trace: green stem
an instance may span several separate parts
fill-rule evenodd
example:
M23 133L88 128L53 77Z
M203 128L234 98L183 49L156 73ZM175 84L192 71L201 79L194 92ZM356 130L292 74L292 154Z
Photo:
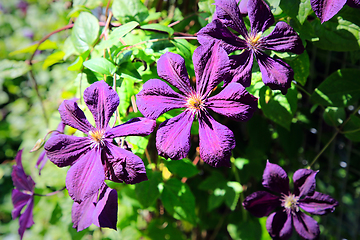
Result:
M238 182L241 184L240 178L237 168L234 163L235 159L233 158L231 158L232 169L236 180ZM244 222L245 221L247 220L247 212L245 208L241 205L242 213ZM244 195L243 190L240 194L240 198L241 204L244 200Z

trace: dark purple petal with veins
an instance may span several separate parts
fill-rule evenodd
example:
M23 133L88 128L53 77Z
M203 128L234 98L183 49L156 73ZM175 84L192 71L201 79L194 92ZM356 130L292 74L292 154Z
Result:
M294 29L286 23L284 22L278 22L275 27L273 31L267 36L261 38L261 46L267 49L283 52L291 52L296 54L300 54L304 52L304 47L300 38Z
M316 186L316 182L315 178L318 171L314 171L310 169L300 169L295 172L293 176L294 186L294 193L295 195L300 197L314 194Z
M246 41L240 38L230 31L220 20L216 19L215 19L210 23L208 24L197 33L197 38L199 42L201 45L205 45L210 43L214 41L220 40L221 42L222 47L228 52L226 53L230 53L236 50L239 50L247 48L247 44Z
M254 112L257 108L257 98L247 92L247 91L241 84L237 83L231 83L225 87L220 93L208 99L206 103L207 107L217 113L221 114L230 118L237 121L246 121L251 118Z
M156 126L156 121L151 119L139 117L131 119L125 123L112 128L105 133L105 137L107 138L111 138L127 136L145 136L149 135L153 131Z
M215 1L216 9L216 13L214 17L214 19L218 19L223 22L225 26L229 27L233 29L243 36L247 36L247 31L241 15L239 7L236 1L234 0L217 0Z
M248 14L250 22L251 28L252 33L256 34L260 32L264 32L266 30L275 22L274 17L268 5L262 0L251 0L253 1L249 1L247 6L248 10Z
M97 192L104 182L105 178L104 168L102 164L101 153L99 149L95 148L90 151L81 157L75 164L71 166L67 174L66 179L66 186L68 190L69 194L73 200L79 203L92 195Z
M278 211L269 215L266 222L266 227L269 233L272 238L277 239L286 240L290 238L292 234L292 218L291 213L287 213L283 211Z
M355 8L360 8L360 0L347 0L347 2L346 2L348 6Z
M191 93L191 87L189 78L184 59L180 55L168 52L161 56L157 63L157 71L159 76L177 88L183 93L187 95Z
M32 197L33 196L22 192L17 189L13 189L11 199L12 197L12 201L14 208L12 211L12 217L13 219L17 218L20 214L21 211L28 202Z
M90 226L93 222L93 215L95 208L98 195L98 192L95 192L94 194L80 203L75 202L73 203L71 215L73 224L73 228L77 228L77 231L81 231L86 228Z
M33 218L33 213L34 201L32 197L28 202L26 210L22 213L19 219L19 227L18 232L20 236L20 239L22 239L24 233L26 228L30 228L34 223Z
M291 87L291 82L294 78L294 73L290 66L286 63L280 59L274 59L265 54L258 52L256 55L262 76L262 79L265 85L269 86L272 90L281 90L282 94L286 94L289 87Z
M165 158L170 158L174 160L178 160L186 157L190 149L190 133L195 114L190 111L184 111L184 112L173 118L167 120L160 124L159 128L156 134L156 145L159 155Z
M214 167L220 167L222 166L231 167L230 159L231 155L231 151L235 148L235 138L233 132L227 127L219 123L212 118L213 117L203 111L198 118L199 122L199 137L200 157L203 161L210 165Z
M140 157L137 156L131 152L116 146L111 143L106 143L108 148L110 152L107 153L107 157L108 161L111 166L106 166L106 179L116 182L124 182L128 184L133 184L148 180L146 174L146 170L143 162Z
M22 158L21 158L23 150L19 150L17 154L15 159L16 161L16 165L13 166L13 169L11 175L14 186L20 191L24 191L22 190L28 191L32 194L35 184L31 177L26 175L23 168L22 162Z
M156 119L162 114L172 109L185 107L186 103L186 97L180 94L175 92L171 87L164 82L160 80L156 79L151 79L144 84L142 89L136 96L137 100L136 101L139 111L147 118ZM189 87L189 91L192 89Z
M293 223L296 231L302 238L310 240L317 239L320 233L319 227L317 222L314 219L300 211L296 212L293 216Z
M226 82L230 82L230 77L229 73L230 69L230 64L228 55L224 49L220 47L220 42L216 41L206 45L202 45L197 48L194 52L193 57L193 61L196 78L196 91L199 96L206 96L222 81Z
M240 83L245 87L249 87L251 84L251 80L253 61L253 55L252 51L246 50L239 55L235 55L229 56L230 60L231 71L230 72L233 77L232 82L236 82ZM225 85L228 84L226 81Z
M312 196L307 196L304 198L299 200L299 204L300 208L301 208L307 212L317 215L323 215L334 211L336 206L338 206L338 202L334 199L328 195L319 192L315 192Z
M281 205L281 203L279 197L269 193L265 191L257 191L246 197L243 202L243 207L255 216L258 217L262 217L267 216L277 207Z
M94 117L95 122L98 129L104 129L106 128L111 117L119 104L119 98L116 92L104 81L99 81L92 84L87 88L85 89L84 94L84 100L89 109L92 113Z
M75 100L64 100L58 109L63 123L81 131L87 134L90 131L94 129L94 127L90 124L86 118L84 113L78 106Z
M100 194L98 204L97 202L96 207L93 214L93 222L96 226L100 227L104 227L111 228L115 230L117 229L116 226L117 222L118 206L118 195L116 190L110 188L105 185Z
M345 0L310 0L311 6L316 15L320 18L321 22L322 23L326 22L339 12L343 7L347 1Z
M270 163L271 162L267 161L266 166L266 167L263 174L262 185L268 189L274 192L278 193L282 193L287 195L289 192L289 180L287 175L285 171L279 165Z
M52 137L45 143L44 148L46 152L47 157L55 164L59 167L64 167L72 164L83 154L90 150L92 142L89 138L83 137L71 136L60 134Z

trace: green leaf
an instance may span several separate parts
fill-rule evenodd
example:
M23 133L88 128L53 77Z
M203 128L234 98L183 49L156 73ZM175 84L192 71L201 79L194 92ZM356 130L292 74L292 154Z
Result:
M121 115L122 116L126 116L127 110L131 103L131 97L136 94L138 93L139 89L137 88L135 88L134 83L135 81L129 78L128 78L121 80L121 84L117 84L117 90L120 100L119 111Z
M75 48L80 54L86 51L92 47L96 40L98 36L99 30L99 23L96 17L91 14L87 12L81 12L74 25L71 35L71 39Z
M130 62L124 62L126 63L122 63L118 69L117 74L121 76L120 77L124 78L128 78L131 79L136 82L142 82L142 80L141 76L137 70L134 66L134 64Z
M18 61L5 59L0 61L0 79L3 78L7 78L12 79L16 78L25 74L30 70L30 66L23 61Z
M310 0L296 0L290 1L282 0L280 4L281 9L292 18L297 18L301 24L303 24L307 18L307 17L312 11L311 5L310 4Z
M59 62L63 61L63 56L64 58L65 54L63 51L60 51L56 52L48 56L45 60L42 67L43 69L44 70L54 64Z
M187 221L193 224L197 223L196 222L195 205L195 198L190 189L187 185L183 183L179 180L175 178L171 178L164 184L164 188L161 195L161 199L163 204L165 208L174 218Z
M139 23L142 23L149 15L148 9L146 7L142 2L141 0L126 0L128 1L120 0L114 0L112 7L113 13L115 18L116 18L122 23L126 23L131 21L135 21Z
M289 64L292 68L294 72L294 80L304 86L306 82L309 75L310 67L309 57L306 50L304 53L303 53L293 60L292 61L288 61Z
M95 72L102 74L110 75L110 76L114 74L116 70L116 66L110 61L104 58L94 58L84 62L83 65L88 68Z
M38 44L39 43L36 43L28 47L18 50L14 51L10 53L9 52L9 56L12 56L23 53L33 53L35 50ZM46 40L42 43L41 43L38 49L39 50L56 49L57 49L57 45L56 42L50 41L51 40Z
M215 7L214 2L216 1L212 0L201 0L198 2L199 12L203 12L210 13L212 15L215 11Z
M180 177L184 177L188 178L194 176L199 173L199 171L193 163L188 159L184 159L180 160L169 160L163 161L170 172L179 176Z
M146 24L148 25L143 25L142 24L141 29L146 30L155 30L168 33L170 37L171 36L172 36L174 32L175 31L171 28L167 26L159 24Z
M162 179L161 172L157 171L152 171L149 167L146 171L148 177L148 181L144 181L139 183L135 185L135 192L139 201L143 206L145 208L147 208L153 205L158 198L159 198L160 194L158 187L158 186L162 181Z
M225 204L233 211L234 211L237 205L238 201L240 197L240 193L244 190L243 189L240 183L233 181L228 181L227 184L225 198Z
M225 198L226 190L221 188L216 188L212 194L210 196L208 200L208 207L207 211L210 212L214 209L218 207L224 202Z
M244 166L245 165L249 163L249 160L244 158L236 158L234 161L235 166L240 170L242 170Z
M345 109L343 108L331 107L327 107L324 112L323 115L323 117L326 123L331 126L337 126L341 125L344 121L346 117Z
M192 49L193 45L188 42L187 40L183 39L177 39L169 41L174 44L177 49L178 53L184 57L184 58L191 59L192 57Z
M254 217L250 217L252 218L245 220L247 221L242 221L236 224L229 224L227 227L229 234L233 240L254 239L261 239L262 231L261 226L258 219Z
M207 178L202 182L199 184L198 188L202 190L214 190L217 188L223 188L224 185L226 185L226 180L224 176L220 172L214 171L212 173L211 171L211 176Z
M83 65L83 60L82 56L78 56L74 62L67 68L70 71L77 71L81 70L81 69Z
M358 102L360 98L360 83L359 78L360 74L360 70L356 69L340 69L332 74L328 77L316 88L314 93L312 94L311 99L314 103L319 104L326 106L341 107L345 107L354 104Z
M345 131L344 136L353 141L358 142L360 141L360 119L358 116L352 115L351 114L349 122L345 125L343 130Z

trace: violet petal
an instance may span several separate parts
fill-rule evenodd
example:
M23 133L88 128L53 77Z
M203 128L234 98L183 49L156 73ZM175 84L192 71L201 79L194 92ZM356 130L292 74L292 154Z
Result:
M96 205L96 207L93 213L93 218L92 216L93 222L94 224L99 227L104 227L111 228L115 230L117 229L116 226L117 222L118 208L118 195L116 190L110 188L105 185L105 186L100 193L99 200Z
M22 238L26 228L30 228L34 223L33 218L33 212L34 202L33 198L30 198L29 203L28 201L27 207L24 212L20 215L19 222L19 227L18 232L20 236L21 240Z
M219 123L213 119L211 115L202 112L198 118L199 122L199 137L200 157L203 161L210 165L214 167L220 167L222 166L231 167L230 159L231 155L231 151L235 148L235 138L233 132L227 127Z
M19 150L17 154L15 159L16 161L16 165L13 165L13 169L11 173L12 180L15 187L20 191L26 190L32 193L34 188L35 184L31 177L31 176L26 175L26 173L24 171L21 158L23 150Z
M271 237L275 239L279 239L286 240L290 238L292 234L292 218L291 213L287 213L283 211L278 211L269 215L266 222L266 227Z
M26 194L22 192L17 189L14 189L13 188L11 197L14 208L12 211L12 218L14 219L18 217L20 215L21 211L28 202L31 197L32 199L32 195Z
M319 227L317 222L311 217L307 215L300 211L298 213L297 211L293 217L293 223L296 231L302 238L311 240L313 239L317 239L320 233Z
M329 20L341 10L347 1L345 0L310 0L311 6L316 15L321 21L321 23L323 23Z
M294 188L294 193L295 195L300 197L304 196L311 195L315 192L316 185L316 181L315 178L318 171L314 171L310 169L300 169L295 172L293 176Z
M230 71L233 78L230 82L236 82L240 83L245 87L249 87L251 84L252 69L253 63L253 55L252 51L248 50L243 51L240 55L233 55L229 56L230 60L231 71ZM225 85L229 83L225 82Z
M90 226L93 222L93 215L95 208L98 195L98 192L95 192L94 194L86 199L80 203L76 202L73 203L71 215L72 216L73 228L77 228L77 231L81 231L86 228Z
M269 28L275 22L274 17L268 5L262 0L252 0L254 1L249 1L247 6L249 19L250 21L251 29L252 34L256 34L260 32L263 32Z
M299 206L304 210L312 214L318 215L322 215L333 212L334 211L336 206L338 206L338 202L333 198L328 195L319 192L315 192L312 196L307 196L304 198L299 200Z
M81 131L87 134L90 131L94 129L94 128L88 121L84 113L78 106L75 100L64 100L58 109L63 123Z
M128 121L109 130L105 133L105 137L107 138L111 138L127 136L145 136L149 135L153 131L156 126L156 121L151 119L139 117L137 118L133 118Z
M170 158L174 160L178 160L186 157L190 149L190 134L191 128L195 115L190 111L184 111L184 112L173 118L167 120L160 124L159 128L156 134L156 145L159 155L165 158Z
M287 195L289 192L289 180L287 175L285 171L279 165L270 163L271 162L267 161L266 166L266 167L263 174L262 185L271 191L281 194L282 193Z
M353 8L360 8L360 0L347 0L347 2L346 2L348 6L352 7Z
M241 0L239 4L240 13L244 15L247 15L248 13L247 5L249 0Z
M137 100L136 101L139 111L147 118L156 119L162 114L172 109L185 107L186 103L186 97L180 94L175 92L171 87L164 82L160 80L156 79L151 79L144 84L142 89L136 96ZM191 90L191 86L190 88L187 90Z
M251 194L244 199L243 203L243 207L255 216L260 218L266 216L267 216L277 207L281 205L281 203L279 197L269 193L265 191L258 191Z

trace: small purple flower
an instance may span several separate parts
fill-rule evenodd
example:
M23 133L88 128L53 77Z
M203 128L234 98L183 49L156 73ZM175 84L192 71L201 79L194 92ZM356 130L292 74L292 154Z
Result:
M202 45L196 49L193 55L193 60L196 78L196 89L191 86L184 60L181 56L169 52L161 56L157 63L157 67L158 75L176 88L180 90L180 93L175 92L171 87L161 80L156 79L152 79L148 81L143 85L143 89L137 94L137 104L140 111L147 117L155 119L164 113L172 109L181 108L186 108L181 114L160 124L156 137L156 144L159 155L176 160L181 159L186 157L190 148L190 132L192 124L197 116L199 124L200 157L207 163L214 167L225 166L230 166L230 161L231 151L235 146L235 141L233 133L230 129L214 120L209 111L210 110L238 121L245 121L249 119L257 108L257 98L249 94L241 84L237 83L228 84L220 93L212 97L209 96L219 83L228 80L228 73L230 69L228 55L223 49L219 47L219 42L213 42L212 44Z
M86 228L93 224L99 227L106 227L111 228L116 230L117 217L118 203L118 198L117 191L108 187L105 183L100 190L100 196L98 192L96 192L91 196L80 203L74 202L72 209L72 215L73 227L77 229L77 231L81 231Z
M59 167L71 166L67 174L66 181L66 186L72 199L79 203L96 193L104 183L105 178L115 182L124 182L128 184L132 184L147 180L145 168L144 164L140 158L131 152L117 146L113 143L113 139L117 137L131 136L143 136L148 135L152 132L156 125L154 120L143 118L134 118L125 123L112 128L107 124L119 104L119 98L116 92L102 80L94 83L84 91L84 100L94 117L96 127L93 127L87 120L84 113L73 100L66 100L60 105L59 110L63 123L84 132L88 136L84 137L70 136L62 134L55 135L48 140L44 147L47 157L55 164Z
M316 15L321 21L321 23L323 23L329 20L341 10L345 4L347 4L351 7L356 8L360 8L360 0L310 0L311 6Z
M294 189L293 193L290 192L289 185L289 180L285 171L279 166L268 161L264 171L262 183L264 187L273 192L280 194L280 197L264 191L255 192L245 198L243 202L244 208L251 212L254 216L259 217L269 216L266 223L266 227L272 238L289 239L292 234L292 225L298 233L303 239L316 239L320 233L318 223L312 218L300 210L304 210L311 214L322 215L333 212L338 204L336 200L325 194L315 191L316 182L315 177L318 171L314 171L309 169L299 169L293 174ZM277 206L282 208L274 213L271 213Z
M34 190L35 184L31 177L26 175L23 168L22 163L22 158L21 158L23 149L17 153L16 160L16 165L13 166L13 170L11 174L12 180L15 187L12 192L12 201L14 208L12 211L12 218L15 219L20 215L19 222L19 227L18 232L22 240L22 238L26 228L30 228L34 223L33 218L34 196ZM21 213L22 209L26 206L28 207Z
M230 56L233 79L229 79L224 83L235 82L240 82L246 87L250 86L251 82L251 72L254 54L261 70L263 82L272 89L276 89L281 90L284 95L287 91L290 86L294 75L293 71L289 65L280 59L274 59L263 52L266 50L272 50L282 52L290 52L300 54L304 51L304 47L300 38L296 32L286 22L278 22L272 32L268 36L263 36L264 31L268 29L274 22L274 18L268 6L261 0L248 1L247 7L252 32L248 33L238 6L235 0L215 0L216 10L212 22L198 32L198 41L203 44L216 40L221 40L222 45L228 53L234 52L236 50L244 50L240 55L234 55ZM229 27L242 36L240 38L227 28Z

